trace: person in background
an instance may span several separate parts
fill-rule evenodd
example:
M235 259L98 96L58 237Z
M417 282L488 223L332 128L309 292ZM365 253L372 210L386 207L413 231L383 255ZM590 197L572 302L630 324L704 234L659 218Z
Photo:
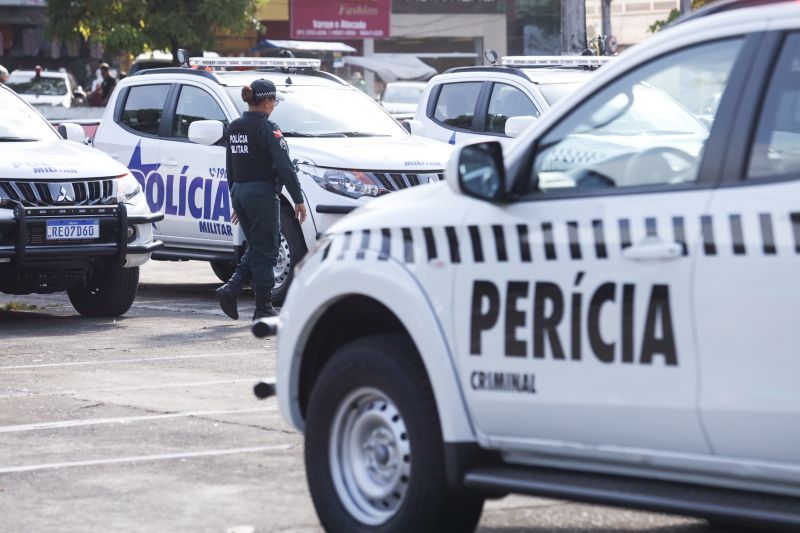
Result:
M274 273L280 242L280 192L285 185L295 205L295 215L302 225L307 213L301 187L289 154L288 146L279 127L267 119L278 104L276 85L269 80L259 79L242 88L242 100L248 104L248 111L230 124L225 134L226 152L226 172L234 210L232 221L240 223L247 242L247 249L230 280L216 291L221 310L232 319L239 319L237 300L243 284L250 281L255 291L256 307L253 320L278 314L272 306L272 290L275 284Z
M7 80L9 76L9 72L8 71L4 66L0 65L0 84L4 84Z
M110 67L108 63L101 63L99 67L102 80L93 91L89 98L92 106L105 106L109 99L118 80L110 73Z
M367 86L362 74L358 71L353 73L351 80L351 84L362 91L366 93L367 91Z

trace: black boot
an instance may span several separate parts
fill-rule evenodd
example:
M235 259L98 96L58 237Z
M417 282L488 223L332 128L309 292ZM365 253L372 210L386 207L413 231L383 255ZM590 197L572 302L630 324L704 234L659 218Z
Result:
M216 290L216 294L221 308L227 316L235 320L239 319L238 306L238 296L241 290L243 283L242 276L238 273L234 273L228 282Z
M266 294L257 291L255 299L256 303L255 311L253 317L253 321L257 320L261 318L278 316L277 312L272 305L271 298L271 291L266 292Z

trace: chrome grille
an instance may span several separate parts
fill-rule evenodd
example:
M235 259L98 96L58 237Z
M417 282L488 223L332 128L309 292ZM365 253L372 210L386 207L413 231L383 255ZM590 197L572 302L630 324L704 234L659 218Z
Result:
M421 173L417 174L397 173L382 173L374 172L369 174L374 177L386 190L395 191L432 182L444 181L444 173Z
M116 204L113 178L101 178L101 179L61 182L11 181L0 181L0 195L14 202L18 202L25 206L50 207L96 205Z

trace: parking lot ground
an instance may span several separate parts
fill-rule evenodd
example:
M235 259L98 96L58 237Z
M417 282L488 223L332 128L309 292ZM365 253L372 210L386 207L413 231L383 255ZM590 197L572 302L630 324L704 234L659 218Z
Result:
M64 294L23 297L0 295L0 312L0 531L71 532L203 532L236 533L321 531L306 487L301 436L281 420L275 400L257 401L251 391L257 379L275 376L274 341L254 339L247 328L253 307L252 294L246 292L240 305L244 320L232 322L219 311L212 291L219 283L206 263L150 263L142 269L140 293L130 313L119 319L83 319L74 312ZM700 520L532 498L513 496L486 504L480 532L610 532L709 533L718 531Z

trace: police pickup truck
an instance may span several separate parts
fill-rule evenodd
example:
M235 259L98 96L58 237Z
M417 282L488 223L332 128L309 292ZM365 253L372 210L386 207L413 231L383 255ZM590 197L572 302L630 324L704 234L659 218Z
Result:
M143 188L147 204L155 212L164 213L164 220L156 225L155 233L166 245L152 256L158 260L208 260L221 280L229 279L244 237L231 221L231 205L225 171L225 149L222 142L224 128L247 108L240 95L242 87L261 77L271 80L277 86L279 104L269 118L279 126L297 170L310 215L302 226L294 219L291 198L284 192L281 202L281 243L275 272L276 286L272 297L277 306L282 302L293 276L293 268L333 222L373 198L390 192L440 180L451 148L444 143L410 136L406 130L372 99L334 75L318 70L319 60L292 58L191 58L191 63L201 68L163 68L140 71L118 83L94 138L94 145L127 166Z
M139 268L161 244L153 241L152 224L162 218L150 212L139 183L126 168L99 151L79 144L84 138L83 128L75 124L62 124L60 136L38 112L7 87L0 84L0 235L0 292L17 295L66 291L75 309L85 316L117 316L125 313L134 301L138 284Z
M800 530L800 327L800 201L800 6L794 2L713 14L675 25L601 70L505 149L496 141L471 143L456 149L446 170L446 182L377 200L335 225L299 268L280 318L255 324L254 331L278 331L276 388L283 417L305 434L306 474L317 513L327 531L472 531L486 500L512 492L701 516L739 524L772 523Z

